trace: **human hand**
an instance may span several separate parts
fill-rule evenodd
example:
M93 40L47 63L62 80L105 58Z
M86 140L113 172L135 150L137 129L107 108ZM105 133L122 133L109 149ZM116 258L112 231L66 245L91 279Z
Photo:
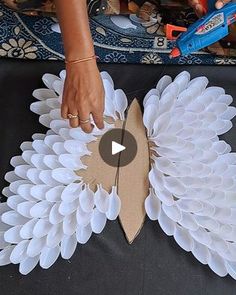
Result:
M77 115L80 117L69 119L71 127L76 127L81 126L84 132L89 133L93 130L93 125L89 122L85 122L90 118L90 114L92 114L94 122L99 129L104 128L103 116L104 108L104 99L105 93L100 73L97 67L96 60L93 59L88 61L74 64L66 64L66 77L64 86L61 110L61 115L64 119L68 119L68 114Z
M198 17L202 17L205 13L204 7L203 6L200 2L199 0L188 0L188 4L193 8ZM216 9L220 9L226 4L232 1L230 0L217 0L215 4Z

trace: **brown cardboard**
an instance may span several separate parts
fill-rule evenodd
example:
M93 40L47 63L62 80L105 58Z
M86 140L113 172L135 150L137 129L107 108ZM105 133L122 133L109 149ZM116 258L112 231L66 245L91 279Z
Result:
M129 165L119 168L119 177L118 194L121 199L122 206L119 218L126 235L128 242L132 243L136 236L137 236L141 229L145 218L144 201L148 195L149 183L148 179L149 165L149 152L147 139L141 111L137 100L134 100L129 110L126 123L125 129L135 136L137 143L137 154L133 161Z
M110 191L112 186L115 185L117 170L119 174L117 186L118 194L121 199L121 210L119 216L120 222L128 242L132 243L135 238L141 230L145 216L144 201L148 194L149 184L148 180L149 164L149 152L148 143L143 123L141 109L136 99L134 99L128 111L126 119L125 129L132 133L137 142L137 154L133 161L127 166L118 168L110 166L103 161L98 152L100 137L99 140L88 145L88 149L92 151L92 155L83 158L83 163L87 165L88 169L77 171L78 175L82 176L84 182L89 183L92 190L96 191L96 184L102 183L103 187L108 191ZM115 127L122 128L122 122L118 120L115 124Z
M116 184L115 181L116 177L117 169L116 167L112 167L105 163L102 159L99 153L99 147L100 137L97 141L89 143L88 145L88 149L92 152L92 155L83 157L82 160L83 164L87 165L87 169L85 170L81 170L77 171L78 175L83 177L83 181L86 183L89 183L90 187L93 191L96 191L96 185L100 183L102 184L103 188L107 190L109 193L111 190L112 186ZM115 124L116 129L117 128L121 128L123 123L119 120L117 120Z

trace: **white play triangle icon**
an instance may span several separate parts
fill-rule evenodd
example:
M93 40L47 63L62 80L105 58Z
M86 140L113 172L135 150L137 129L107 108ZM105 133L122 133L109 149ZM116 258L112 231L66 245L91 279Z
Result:
M121 152L122 151L126 149L126 147L114 141L112 141L112 155L114 155Z

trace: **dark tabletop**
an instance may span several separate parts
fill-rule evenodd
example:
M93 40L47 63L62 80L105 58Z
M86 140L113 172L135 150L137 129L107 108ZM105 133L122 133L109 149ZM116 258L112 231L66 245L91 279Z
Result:
M191 253L187 253L178 246L172 237L167 237L160 228L157 222L153 222L147 219L140 234L131 246L127 242L118 221L108 222L102 234L98 235L94 234L87 244L78 246L76 251L70 260L59 259L50 269L44 270L38 267L26 276L20 275L18 271L18 265L12 265L0 267L0 295L7 295L109 295L236 295L236 282L230 277L220 278L207 267L197 261ZM6 172L13 168L8 164L12 156L21 154L19 146L23 141L30 140L33 133L47 131L38 122L38 117L28 109L33 100L32 90L43 86L41 76L46 72L57 74L64 68L63 62L49 62L0 59L0 136L0 175L1 189L8 184L3 179ZM211 84L224 87L227 93L236 97L236 82L235 67L217 66L193 66L189 67L153 65L135 65L99 64L100 70L105 70L109 72L115 83L115 88L123 88L131 101L135 96L141 101L147 91L155 85L157 81L162 75L167 74L174 76L184 69L189 71L192 77L203 75L207 76ZM236 151L236 122L234 119L234 128L223 137Z

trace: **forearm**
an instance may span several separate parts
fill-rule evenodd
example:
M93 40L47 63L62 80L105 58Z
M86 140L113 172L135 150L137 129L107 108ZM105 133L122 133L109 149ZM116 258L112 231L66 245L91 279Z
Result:
M80 58L84 58L90 56L94 54L94 48L89 25L89 20L87 10L87 0L72 0L68 1L62 0L55 0L56 10L57 16L60 26L64 45L64 49L65 55L68 60Z

